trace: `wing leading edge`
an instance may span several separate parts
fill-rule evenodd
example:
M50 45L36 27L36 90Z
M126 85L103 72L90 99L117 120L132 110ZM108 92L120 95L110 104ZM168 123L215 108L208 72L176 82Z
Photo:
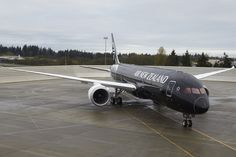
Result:
M58 74L48 73L35 71L20 69L12 68L8 68L12 70L24 72L37 74L49 76L54 77L66 79L79 81L83 83L88 83L99 84L103 85L107 87L111 87L116 88L128 90L132 91L136 89L136 86L134 84L128 83L122 83L110 81L97 80L84 78L70 76Z
M194 75L197 79L202 79L216 74L228 71L234 69L235 67L234 66L231 68L229 68L221 70L211 72L202 74Z
M109 69L96 67L92 66L80 65L80 67L85 68L98 70L102 71L111 72L111 70Z

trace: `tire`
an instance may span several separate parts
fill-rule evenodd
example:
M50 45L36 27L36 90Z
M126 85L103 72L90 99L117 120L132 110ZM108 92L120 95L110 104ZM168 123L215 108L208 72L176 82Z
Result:
M117 103L118 105L122 105L122 98L120 97L117 98Z
M188 127L192 127L192 121L190 120L188 120Z
M111 104L114 105L115 105L116 101L117 100L113 97L111 97Z
M183 120L182 125L182 126L186 128L188 125L187 120Z

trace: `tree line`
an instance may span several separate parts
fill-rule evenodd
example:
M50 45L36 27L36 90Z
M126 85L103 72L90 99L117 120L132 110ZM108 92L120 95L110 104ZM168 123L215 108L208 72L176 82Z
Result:
M8 60L4 60L1 62L10 63L28 65L75 65L79 64L81 65L90 64L92 65L97 64L101 65L105 63L105 54L98 52L89 52L78 50L60 50L56 52L50 48L39 47L32 45L25 45L22 47L17 46L17 47L12 46L8 47L0 45L0 56L7 55L9 56L12 55L24 57L24 60L13 60L15 61ZM228 57L228 56L225 52L222 57L209 57L206 53L203 52L199 54L195 52L194 56L187 51L182 55L177 55L174 49L168 56L164 47L160 47L157 53L153 55L149 54L138 54L134 53L124 54L119 54L119 59L124 63L143 65L152 65L175 66L190 66L209 67L213 66L218 67L231 67L232 59ZM113 55L110 53L106 53L106 64L109 65L113 63ZM213 64L209 62L210 58L219 60Z

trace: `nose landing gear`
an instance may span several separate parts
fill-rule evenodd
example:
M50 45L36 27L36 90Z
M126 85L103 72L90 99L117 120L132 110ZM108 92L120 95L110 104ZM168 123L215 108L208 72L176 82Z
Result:
M183 114L184 121L183 119L182 126L185 127L192 127L192 119L191 121L192 115L190 114Z

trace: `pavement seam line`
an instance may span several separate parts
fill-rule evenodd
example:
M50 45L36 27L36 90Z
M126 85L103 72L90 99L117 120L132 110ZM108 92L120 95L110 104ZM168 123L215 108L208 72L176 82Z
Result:
M196 157L190 153L190 152L186 150L182 147L174 142L170 139L162 134L161 132L156 129L153 128L143 121L139 119L130 113L131 112L125 111L127 113L132 116L135 120L139 122L149 129L151 130L156 134L160 136L167 141L182 151L186 154L192 157Z

